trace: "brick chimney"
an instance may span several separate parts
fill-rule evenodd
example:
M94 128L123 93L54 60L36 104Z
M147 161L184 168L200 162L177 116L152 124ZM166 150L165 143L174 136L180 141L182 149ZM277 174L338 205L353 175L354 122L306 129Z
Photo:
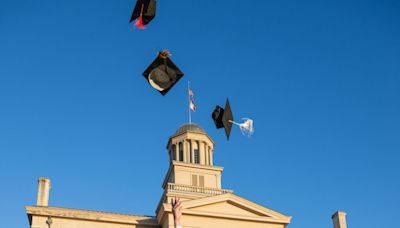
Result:
M338 211L332 215L333 225L334 223L334 228L347 228L346 219L346 213L341 211Z
M37 202L37 206L48 206L49 197L50 185L50 179L41 177L38 180L38 187Z

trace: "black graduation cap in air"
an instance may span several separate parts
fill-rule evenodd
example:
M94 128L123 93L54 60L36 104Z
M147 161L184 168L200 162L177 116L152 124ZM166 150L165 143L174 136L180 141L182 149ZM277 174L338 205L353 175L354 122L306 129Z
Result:
M155 16L156 12L156 0L137 0L136 4L131 17L130 22L132 22L137 19L137 20L135 24L138 28L143 29L145 25L149 23Z
M170 53L166 51L159 52L157 57L148 68L144 71L143 75L148 81L151 86L160 92L163 96L168 93L168 92L179 80L179 79L183 77L184 73L179 70L177 66L173 63L169 57Z
M213 119L217 129L224 128L228 141L229 139L229 138L233 122L233 115L230 106L228 98L226 101L225 108L225 109L217 105L212 114L212 119Z

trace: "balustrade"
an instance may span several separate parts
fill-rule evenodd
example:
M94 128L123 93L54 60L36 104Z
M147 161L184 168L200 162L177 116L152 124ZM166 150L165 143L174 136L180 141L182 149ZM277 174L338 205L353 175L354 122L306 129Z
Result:
M212 188L202 187L187 185L183 185L171 183L168 183L167 189L169 190L167 191L175 191L184 192L197 193L209 195L219 195L234 192L231 190L222 189Z

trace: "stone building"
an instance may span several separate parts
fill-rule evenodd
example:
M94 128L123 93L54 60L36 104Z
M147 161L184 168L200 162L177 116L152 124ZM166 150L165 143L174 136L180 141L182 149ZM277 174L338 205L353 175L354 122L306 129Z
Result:
M171 199L176 197L181 199L183 211L182 224L183 228L222 228L226 227L233 228L245 227L262 228L284 228L291 222L291 217L255 203L234 194L232 190L223 189L221 183L223 167L214 165L213 159L214 153L214 142L208 134L199 126L195 124L184 124L169 139L167 145L170 165L162 185L164 190L156 209L156 216L147 216L123 214L57 207L48 205L50 186L50 180L45 178L39 178L37 201L37 206L25 206L31 228L146 228L154 227L163 228L174 228L171 204ZM332 216L334 223L334 228L346 228L345 213L337 212Z

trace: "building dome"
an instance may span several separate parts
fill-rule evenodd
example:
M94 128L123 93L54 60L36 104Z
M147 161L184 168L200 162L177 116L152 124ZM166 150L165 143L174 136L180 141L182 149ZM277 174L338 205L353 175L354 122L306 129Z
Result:
M207 134L205 130L201 127L198 125L194 123L186 123L179 127L179 128L175 133L174 135L177 135L182 134L188 132L196 133L200 133Z
M170 157L170 162L177 162L198 165L209 166L213 166L213 154L214 142L204 129L198 125L194 123L185 123L176 130L175 134L170 137L166 147ZM187 185L191 183L186 183Z

